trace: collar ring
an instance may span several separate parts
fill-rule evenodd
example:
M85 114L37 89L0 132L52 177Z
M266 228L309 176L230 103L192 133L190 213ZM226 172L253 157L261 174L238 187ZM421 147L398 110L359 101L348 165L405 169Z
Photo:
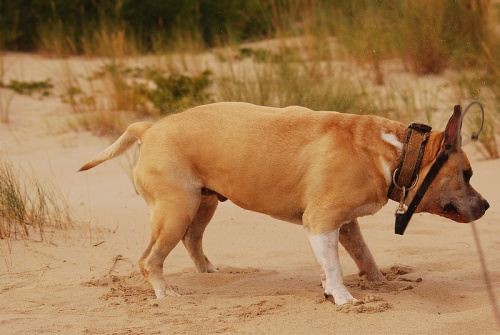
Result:
M396 168L393 174L392 179L394 185L399 189L400 189L408 191L412 190L416 186L418 182L419 176L417 173L415 176L415 178L411 185L409 187L403 186L398 185L396 178L397 173L399 170L399 168Z

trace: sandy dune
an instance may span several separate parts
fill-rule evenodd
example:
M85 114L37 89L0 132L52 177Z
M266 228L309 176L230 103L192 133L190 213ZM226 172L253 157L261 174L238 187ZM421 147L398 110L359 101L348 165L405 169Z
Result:
M55 97L42 99L16 95L11 106L11 123L0 125L0 154L13 162L55 181L67 196L79 222L72 230L46 232L46 241L40 242L35 235L32 240L0 241L0 334L11 334L298 334L499 334L485 288L470 226L429 215L415 215L404 237L393 234L393 214L396 204L392 201L375 216L362 218L360 223L371 250L389 281L379 285L372 284L359 277L354 263L343 249L341 255L347 285L355 297L364 302L356 306L338 307L323 298L318 269L302 228L238 208L229 202L221 204L205 235L205 252L220 270L217 274L198 274L182 245L175 248L165 263L165 276L182 297L156 300L153 292L138 271L137 260L149 240L148 209L142 198L136 194L129 178L126 156L85 173L75 173L81 164L107 146L108 142L89 133L68 131L65 127L70 108ZM500 198L498 194L500 161L476 161L472 162L475 173L471 182L491 204L491 208L477 224L495 294L500 298ZM24 80L43 80L57 68L53 59L42 62L38 56L12 55L5 61L14 62L23 57ZM13 69L12 76L21 75Z

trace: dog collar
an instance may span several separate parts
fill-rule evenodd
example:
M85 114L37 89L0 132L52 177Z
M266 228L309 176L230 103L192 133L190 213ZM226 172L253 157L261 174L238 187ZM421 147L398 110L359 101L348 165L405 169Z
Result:
M403 235L406 228L411 218L423 197L428 188L437 175L439 171L444 164L448 159L450 155L453 148L446 149L438 155L435 161L415 195L410 203L407 208L400 212L398 207L397 212L396 210L395 231L396 234Z
M413 188L418 180L418 173L420 169L420 165L425 151L425 147L432 127L423 124L413 123L409 125L402 155L398 166L393 174L393 179L388 191L388 198L399 202L404 192Z
M425 147L428 140L431 127L423 124L411 123L408 128L406 140L403 148L403 152L398 166L393 174L393 179L388 191L387 198L400 202L396 212L396 219L395 234L403 234L416 207L412 209L411 214L406 207L405 203L407 196L407 192L415 187L418 181L418 175L422 159L425 151Z

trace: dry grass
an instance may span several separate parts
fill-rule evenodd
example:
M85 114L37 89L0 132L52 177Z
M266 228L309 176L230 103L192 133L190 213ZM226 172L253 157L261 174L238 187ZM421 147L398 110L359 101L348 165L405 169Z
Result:
M301 105L317 110L335 110L344 112L360 110L361 95L357 89L357 78L348 73L347 69L339 62L329 61L319 61L311 58L309 52L313 52L304 47L299 50L295 50L285 46L281 46L276 53L260 49L254 51L254 55L266 55L268 59L255 58L242 61L238 59L229 59L225 62L217 63L215 73L219 74L215 82L215 95L217 101L243 101L262 105L279 106Z
M155 119L167 113L180 111L195 105L211 101L242 101L264 105L277 106L302 105L317 110L327 110L363 114L374 114L399 120L406 123L417 121L433 124L436 115L449 113L449 107L459 102L465 104L472 99L480 99L490 101L492 96L471 96L452 81L440 80L438 85L429 85L429 81L424 77L406 75L403 81L393 74L384 78L385 85L373 85L370 78L373 74L351 64L334 58L338 51L336 43L325 43L321 38L309 37L295 39L283 38L268 42L222 48L210 53L156 55L155 69L134 59L134 67L127 58L111 58L104 61L106 65L89 77L91 90L85 93L83 89L74 85L70 87L80 93L71 100L74 110L78 111L76 128L84 128L100 134L115 137L120 134L127 125L137 119ZM199 77L199 73L208 70L213 72L213 83L202 99L190 93L176 101L166 99L175 91L183 91L183 83L192 82ZM498 113L489 113L489 122L481 139L481 147L486 158L496 158L496 126ZM159 87L158 82L170 83L163 88ZM185 78L178 81L174 78Z
M27 238L32 236L36 233L42 242L45 238L45 233L48 228L66 229L71 226L73 222L70 216L69 208L64 197L56 186L49 181L39 179L34 174L30 174L19 168L13 167L15 166L3 158L0 162L0 238L5 239Z
M10 108L13 100L15 96L15 92L0 87L0 121L3 123L9 123L10 119ZM5 75L7 70L5 65L3 52L0 49L0 86L3 86Z
M155 118L164 115L181 111L193 106L206 103L211 101L206 90L210 84L212 75L210 71L180 71L179 67L189 67L185 64L180 66L172 61L167 56L163 57L157 56L156 62L142 63L137 59L124 56L116 52L113 56L101 59L100 66L87 70L84 78L79 74L75 73L67 62L64 71L66 77L62 82L64 92L63 101L70 104L76 116L76 121L71 121L71 127L75 129L82 128L101 135L118 135L131 122L137 119Z
M494 36L490 35L489 12L495 9L490 0L436 1L428 0L391 2L354 0L356 1L341 1L337 13L334 31L340 43L345 47L347 54L358 62L371 66L376 84L383 84L385 75L381 67L383 61L396 59L402 61L408 70L418 74L438 74L447 68L460 68L480 65L482 57L481 42L489 45Z
M15 96L14 92L9 90L0 88L0 121L3 123L9 123L10 121L10 108Z
M154 64L138 65L141 42L121 27L113 31L112 26L103 23L100 29L85 37L83 48L87 58L102 56L104 66L98 71L92 70L84 81L68 76L65 99L78 115L78 125L73 126L112 136L119 134L127 124L136 118L154 118L210 101L242 101L271 106L301 105L318 110L334 110L343 112L376 114L408 122L416 120L430 123L440 111L459 102L466 104L471 99L458 82L449 82L454 88L433 88L395 81L385 65L389 62L403 64L405 70L418 75L441 74L445 68L466 69L481 77L488 76L478 97L496 110L488 116L490 121L481 140L486 157L497 157L497 122L500 118L500 109L493 107L500 105L498 39L489 33L488 25L491 12L494 8L489 0L398 2L360 1L341 1L335 6L323 1L270 2L269 22L279 41L271 48L234 44L222 42L218 51L207 50L199 30L178 30L167 40L161 33L153 38ZM190 93L177 100L164 101L176 91L181 91L183 84L174 78L194 79L207 70L212 72L212 86L200 95ZM450 90L461 93L443 98L441 92ZM457 36L461 36L463 43L458 43ZM168 83L167 88L161 87L160 83ZM290 46L289 40L297 41Z

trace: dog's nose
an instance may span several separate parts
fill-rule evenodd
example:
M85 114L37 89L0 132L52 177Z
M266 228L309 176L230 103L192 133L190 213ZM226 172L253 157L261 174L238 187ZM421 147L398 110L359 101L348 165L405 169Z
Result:
M484 211L485 211L490 207L489 203L485 200L483 200L484 204Z

